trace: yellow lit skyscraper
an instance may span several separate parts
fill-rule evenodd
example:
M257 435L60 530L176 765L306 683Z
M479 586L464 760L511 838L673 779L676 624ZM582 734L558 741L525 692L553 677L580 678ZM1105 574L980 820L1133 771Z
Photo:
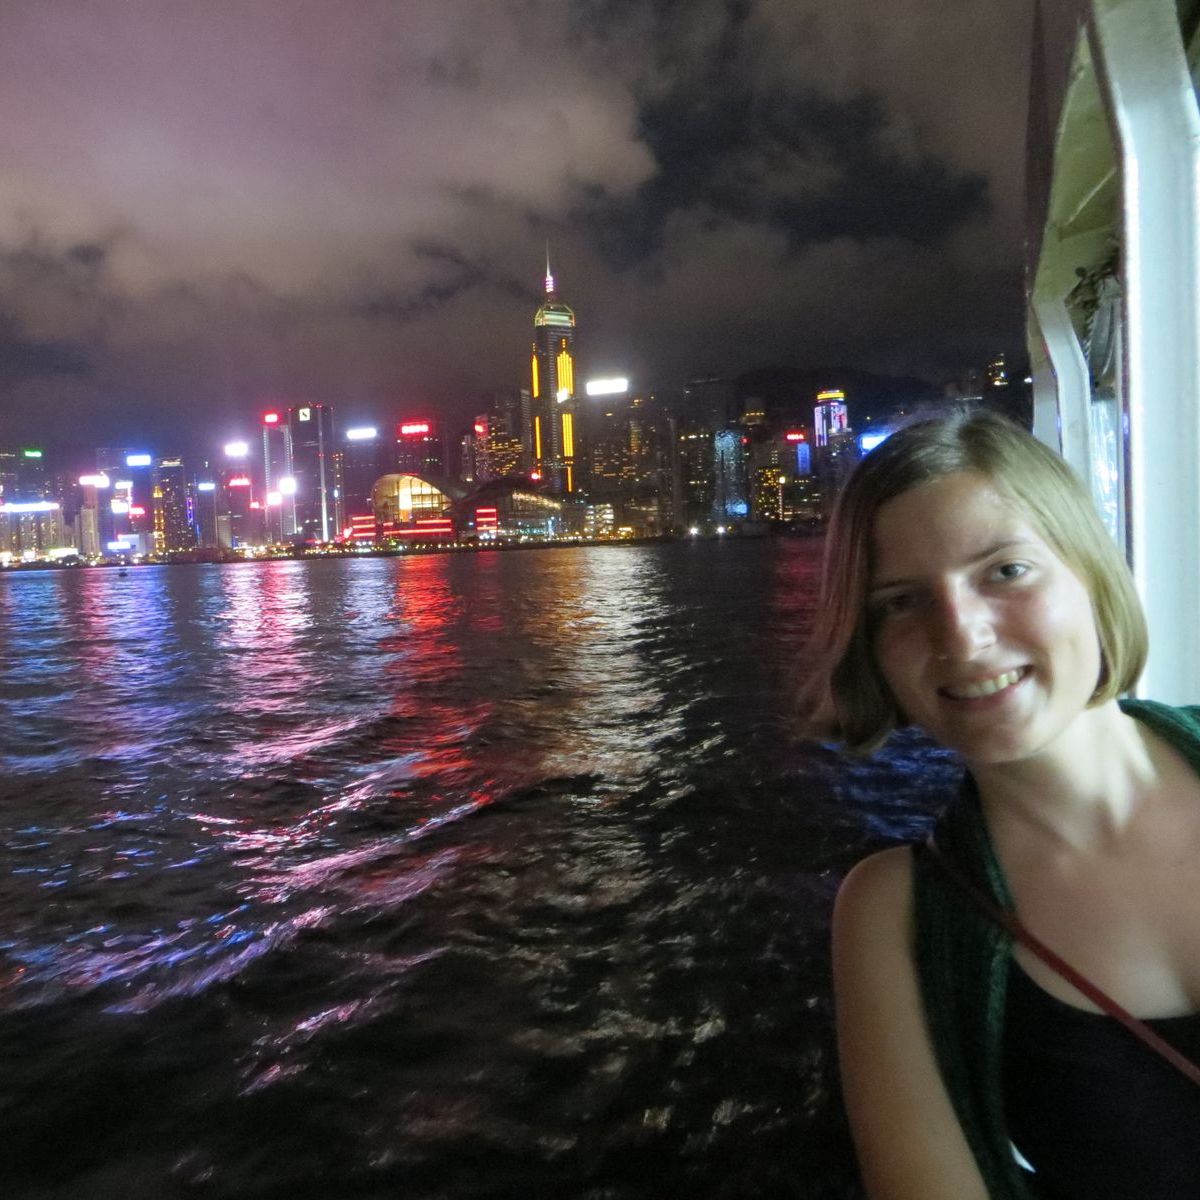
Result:
M553 491L570 493L578 489L577 466L580 455L576 397L575 333L576 321L574 312L557 298L548 252L544 300L536 313L531 365L534 469Z

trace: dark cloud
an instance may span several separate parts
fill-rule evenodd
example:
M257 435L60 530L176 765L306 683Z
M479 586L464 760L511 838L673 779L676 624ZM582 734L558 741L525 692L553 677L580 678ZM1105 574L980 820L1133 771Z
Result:
M419 240L412 245L413 254L431 265L438 273L438 277L428 279L420 286L406 293L376 292L352 303L351 309L354 313L373 319L383 318L392 321L405 323L426 317L467 290L476 286L485 278L485 272L479 264L470 261L452 246Z
M83 376L89 369L88 357L83 348L64 341L34 339L27 336L16 321L0 312L0 385L13 384L19 381L58 376Z
M79 243L69 248L67 252L69 258L86 267L97 267L103 263L106 253L105 247L94 243Z
M783 231L792 250L845 236L859 240L893 236L929 246L963 223L986 215L988 208L986 180L929 156L908 163L880 140L887 123L879 99L868 95L842 103L811 95L758 94L733 80L726 86L670 93L647 104L642 116L642 131L659 164L659 172L626 200L597 199L587 217L619 267L638 261L660 248L664 226L673 213L702 205L718 216L741 222L764 223Z
M322 399L357 417L415 404L469 413L483 391L522 382L545 245L550 240L561 291L578 313L585 368L632 370L642 381L670 385L696 372L738 372L770 362L811 368L831 361L932 376L1021 338L1020 217L1025 21L1030 2L818 0L306 0L96 0L85 6L7 0L0 54L0 282L0 419L45 420L96 442L116 427L198 444L268 397Z

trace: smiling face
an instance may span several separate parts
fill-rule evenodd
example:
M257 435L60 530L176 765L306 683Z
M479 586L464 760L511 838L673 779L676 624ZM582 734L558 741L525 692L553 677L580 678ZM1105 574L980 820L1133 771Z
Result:
M904 718L977 765L1013 762L1054 752L1085 711L1100 679L1101 656L1091 601L1084 584L1047 544L1031 518L981 474L966 470L914 488L881 505L874 522L868 612L875 662Z

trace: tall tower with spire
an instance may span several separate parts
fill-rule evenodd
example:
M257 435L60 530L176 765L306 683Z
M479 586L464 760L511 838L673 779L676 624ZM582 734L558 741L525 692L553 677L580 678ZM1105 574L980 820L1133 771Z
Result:
M535 315L531 368L534 456L535 468L553 491L567 494L576 491L579 485L577 464L580 456L575 374L575 346L576 319L573 310L558 299L547 246L544 300Z

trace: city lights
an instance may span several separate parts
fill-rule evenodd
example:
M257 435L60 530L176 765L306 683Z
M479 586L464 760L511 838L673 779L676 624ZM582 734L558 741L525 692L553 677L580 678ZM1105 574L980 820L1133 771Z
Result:
M416 520L414 527L401 529L397 531L401 537L428 537L443 538L453 536L453 522L448 518L425 518Z
M244 558L485 548L529 543L607 542L624 538L733 539L819 527L837 481L857 456L873 450L888 434L865 416L867 435L850 427L845 392L820 391L811 421L794 396L772 408L771 398L742 396L733 378L696 379L687 385L681 410L620 375L575 380L575 314L555 296L549 296L536 315L532 385L492 391L469 416L442 411L420 396L345 427L326 403L262 410L256 403L230 422L245 431L225 443L229 425L214 427L215 443L184 457L164 457L150 435L155 451L127 451L115 432L93 453L75 491L57 465L47 471L38 448L0 450L0 515L33 514L0 522L0 551L14 567L47 560L48 547L75 542L80 566L101 563L109 550L155 561L221 562Z
M816 444L820 449L828 446L831 438L849 431L847 407L843 391L833 389L818 393L816 406L814 410L814 427L816 434Z
M603 396L625 394L629 391L629 382L627 378L621 377L613 377L611 378L600 378L587 381L585 391L588 396Z
M15 514L57 512L60 508L59 502L51 501L38 501L34 502L0 502L0 513Z

